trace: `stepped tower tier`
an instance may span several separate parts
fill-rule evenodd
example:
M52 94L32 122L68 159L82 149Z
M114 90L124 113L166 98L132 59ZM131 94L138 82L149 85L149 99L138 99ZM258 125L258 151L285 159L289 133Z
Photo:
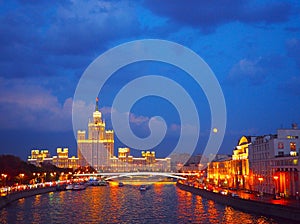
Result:
M79 160L81 166L91 166L100 171L100 170L109 169L110 165L110 160L113 156L114 148L114 132L111 130L106 130L105 123L102 118L102 114L99 110L99 101L97 97L96 100L95 110L93 113L93 119L89 121L88 126L88 131L86 139L85 131L78 131L77 133L78 137L77 140Z

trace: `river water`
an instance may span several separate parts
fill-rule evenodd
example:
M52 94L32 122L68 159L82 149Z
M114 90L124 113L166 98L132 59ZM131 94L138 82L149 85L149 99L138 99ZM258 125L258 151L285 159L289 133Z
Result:
M262 216L250 214L239 211L227 206L217 204L212 201L179 189L173 184L167 184L157 183L151 186L148 190L143 192L139 191L138 186L130 185L126 185L122 187L114 186L107 186L89 187L82 191L70 191L52 192L47 194L39 195L19 200L0 210L0 223L106 223L167 223L271 223L280 223L280 221Z

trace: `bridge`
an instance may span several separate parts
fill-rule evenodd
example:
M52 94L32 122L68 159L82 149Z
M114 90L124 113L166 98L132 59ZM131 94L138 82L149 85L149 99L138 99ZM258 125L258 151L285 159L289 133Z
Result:
M123 177L136 176L160 176L174 178L184 180L188 179L184 176L195 176L198 174L194 173L184 173L166 172L113 172L111 173L90 173L74 174L74 176L80 177L95 176L106 177L103 179L108 180L115 179Z

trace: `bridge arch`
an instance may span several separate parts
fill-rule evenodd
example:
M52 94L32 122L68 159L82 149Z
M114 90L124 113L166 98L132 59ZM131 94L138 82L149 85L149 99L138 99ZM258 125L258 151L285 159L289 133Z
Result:
M121 173L117 175L106 177L105 180L109 180L123 177L132 176L147 176L151 175L156 176L161 176L174 178L183 180L187 180L186 179L185 177L175 175L171 173L152 172L130 172L126 173Z

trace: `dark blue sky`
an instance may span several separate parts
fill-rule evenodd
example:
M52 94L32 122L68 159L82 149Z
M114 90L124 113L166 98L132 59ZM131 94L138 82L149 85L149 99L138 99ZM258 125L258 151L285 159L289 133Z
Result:
M223 145L219 152L230 153L241 135L255 135L275 133L277 128L290 126L294 122L300 122L300 1L250 1L245 0L203 1L156 0L132 1L16 1L0 1L0 154L13 154L26 158L31 149L48 149L53 153L57 147L69 147L72 155L76 155L76 142L73 135L71 115L73 95L81 76L89 64L106 50L128 41L150 38L169 40L186 46L203 58L213 71L220 83L225 97L227 110L227 127ZM110 128L109 109L116 93L129 81L141 75L158 74L171 78L186 88L194 100L199 112L201 127L200 139L197 152L201 152L207 140L210 126L210 114L207 101L201 89L180 70L169 65L151 62L126 66L112 76L99 95L101 108ZM163 150L172 148L178 139L177 128L180 124L178 114L170 103L156 97L147 97L136 104L132 109L131 125L135 133L142 137L148 135L147 123L152 116L159 115L166 119L168 130L165 140L157 147L158 155L164 155ZM123 145L117 141L116 146Z

